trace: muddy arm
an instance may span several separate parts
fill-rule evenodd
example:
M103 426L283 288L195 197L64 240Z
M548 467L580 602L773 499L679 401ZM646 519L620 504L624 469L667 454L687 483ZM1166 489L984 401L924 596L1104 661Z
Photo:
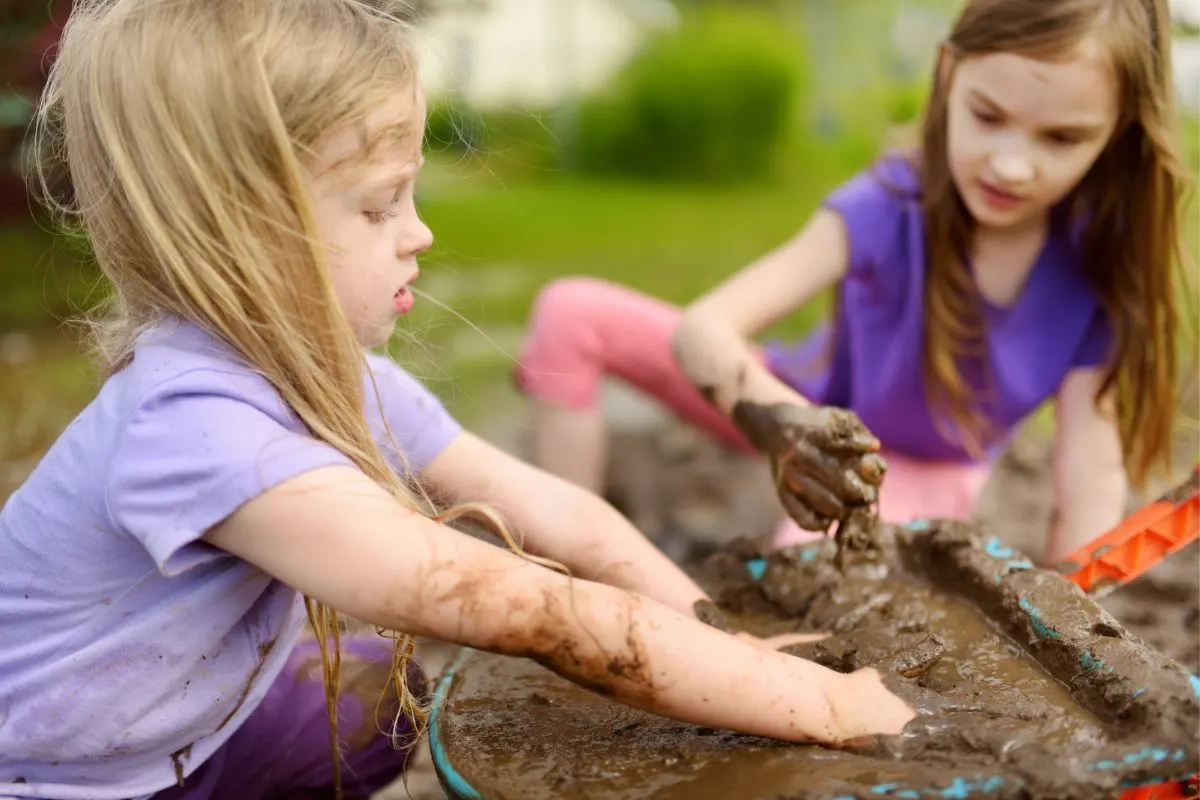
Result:
M842 219L830 211L819 211L796 237L687 306L672 343L677 361L693 383L720 409L728 415L739 401L745 400L764 405L776 403L808 403L805 399L765 369L748 341L791 313L825 289L838 281L847 270L848 252Z
M868 670L845 676L814 664L733 637L649 599L594 582L572 579L522 560L511 553L446 528L404 508L364 475L350 467L330 467L301 474L249 501L206 535L207 541L255 565L289 585L345 613L384 627L430 636L489 651L532 658L575 683L640 708L688 722L788 740L841 741L876 732L896 732L913 717L910 709L885 690L877 674Z
M515 458L471 434L463 432L425 469L421 477L437 494L451 503L482 502L495 508L528 550L566 565L574 575L633 591L659 601L683 613L689 613L697 601L707 597L701 588L610 505L597 496Z

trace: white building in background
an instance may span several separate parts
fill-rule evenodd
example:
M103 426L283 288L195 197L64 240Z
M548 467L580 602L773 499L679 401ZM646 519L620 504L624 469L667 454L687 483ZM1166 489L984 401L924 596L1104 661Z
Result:
M422 54L423 82L431 97L459 94L479 109L511 105L543 107L602 85L620 68L649 33L676 25L679 11L669 0L436 0L420 24L418 33Z

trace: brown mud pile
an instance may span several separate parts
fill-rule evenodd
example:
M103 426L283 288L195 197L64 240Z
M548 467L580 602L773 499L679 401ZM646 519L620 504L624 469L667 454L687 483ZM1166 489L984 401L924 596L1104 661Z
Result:
M872 547L856 552L842 573L835 565L831 541L763 555L748 544L734 544L706 560L695 572L721 608L723 620L758 634L824 630L830 637L791 650L841 672L873 665L922 712L902 734L846 750L791 745L691 726L639 712L586 692L530 662L470 652L452 673L436 731L444 763L488 798L823 798L1053 798L1079 800L1118 796L1125 786L1183 777L1200 767L1200 701L1190 672L1130 633L1114 618L1061 577L1040 569L975 526L945 523L923 532L881 525Z

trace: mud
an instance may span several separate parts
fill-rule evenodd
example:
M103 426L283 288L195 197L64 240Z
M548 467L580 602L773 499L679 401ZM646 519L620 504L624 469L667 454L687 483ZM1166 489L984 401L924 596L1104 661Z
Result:
M487 798L748 798L956 797L1089 799L1119 796L1123 787L1185 777L1200 768L1200 703L1189 671L1145 643L1070 583L1043 569L978 526L946 522L922 532L881 525L842 569L831 541L761 555L750 542L734 543L694 570L718 608L701 610L711 625L738 627L762 636L795 631L827 631L828 638L789 649L841 672L871 665L885 672L890 685L922 711L901 735L842 750L792 745L682 724L631 709L580 689L530 662L470 652L454 671L438 725L446 761Z

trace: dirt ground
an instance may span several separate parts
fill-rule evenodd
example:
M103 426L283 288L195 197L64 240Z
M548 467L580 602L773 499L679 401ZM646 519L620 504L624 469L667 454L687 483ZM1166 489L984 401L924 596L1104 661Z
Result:
M698 557L739 535L764 536L772 529L777 512L760 464L725 452L685 427L645 417L614 433L610 495L628 516L677 560ZM1141 577L1136 583L1113 592L1100 603L1138 636L1194 673L1200 672L1200 544L1192 544ZM977 516L1007 545L1036 554L1051 518L1050 441L1029 431L1021 436L999 463L980 500ZM444 797L423 749L407 778L407 791L400 783L378 796L376 800L440 800ZM452 656L455 648L429 641L423 649L428 670L439 671ZM1195 437L1180 442L1180 472L1188 471L1195 456ZM1167 486L1149 486L1145 496L1153 497ZM1131 510L1140 503L1131 499Z

